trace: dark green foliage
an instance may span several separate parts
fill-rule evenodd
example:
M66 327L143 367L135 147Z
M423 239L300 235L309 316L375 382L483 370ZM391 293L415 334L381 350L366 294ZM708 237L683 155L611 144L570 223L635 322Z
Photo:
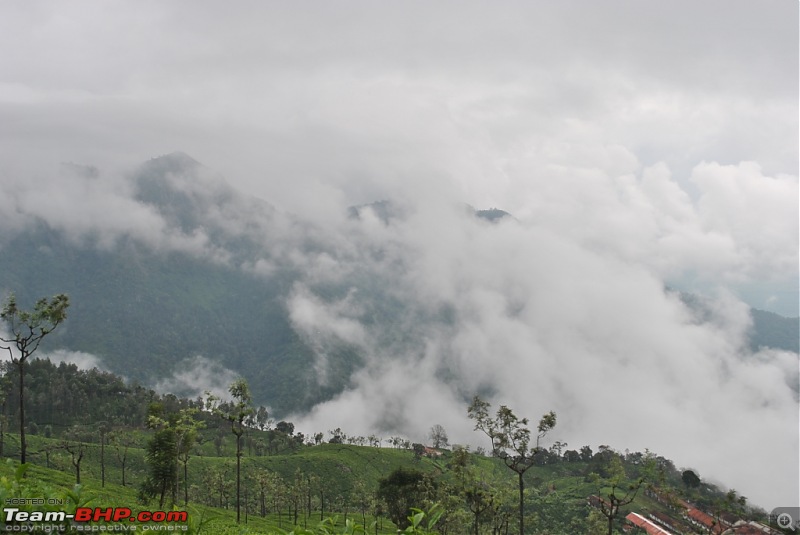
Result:
M294 432L294 426L291 422L281 421L275 425L275 430L280 433L291 436Z
M422 485L424 478L424 473L418 470L398 468L383 479L379 480L378 489L378 495L386 504L389 518L402 530L410 525L408 518L412 513L412 508L424 502L425 494Z
M693 470L687 470L682 473L682 480L684 484L687 488L696 488L700 486L701 480Z
M161 419L164 413L163 406L155 402L150 408L149 413L154 431L153 435L147 445L146 454L146 459L150 469L149 475L141 487L141 496L145 499L159 498L159 507L163 508L167 496L174 496L177 491L176 485L177 479L177 467L176 460L178 452L177 439L174 426L168 424ZM176 422L176 418L172 414L172 421Z
M615 525L618 521L623 507L633 502L642 486L646 480L654 480L657 463L653 454L646 452L643 458L645 468L637 479L632 481L626 472L623 457L606 446L601 446L599 452L594 456L591 466L598 469L604 474L601 476L593 472L586 478L593 484L597 485L597 494L600 498L599 503L599 510L606 519L607 527L607 535L612 535Z
M181 360L201 355L217 358L226 368L238 370L250 379L256 397L281 412L312 405L333 393L306 389L313 353L292 329L284 307L284 299L291 287L291 278L280 272L267 282L237 268L223 266L178 253L157 253L134 241L120 241L112 250L96 249L91 244L77 245L57 231L43 227L9 244L26 255L24 262L12 262L8 255L0 255L0 287L19 287L18 299L32 299L39 293L59 286L68 291L73 302L70 312L70 328L53 334L53 344L102 357L104 365L135 380L149 383L172 374ZM217 346L222 339L233 342L231 350L218 355L207 355L208 348ZM354 367L342 360L340 372L330 377L346 381ZM351 359L353 355L331 354L335 367L340 359Z
M347 438L345 433L339 428L329 431L329 433L331 436L329 443L334 444L343 444Z
M60 363L56 365L49 360L33 358L26 366L26 413L30 419L59 437L64 430L76 424L89 425L94 422L106 421L113 427L137 427L147 425L147 406L151 401L160 400L168 412L176 412L181 408L194 405L193 401L180 399L170 395L161 396L150 390L138 385L128 385L118 376L95 368L88 370L79 369L75 364ZM18 420L18 408L19 392L17 384L17 367L8 361L0 363L0 374L7 379L6 418L10 421Z

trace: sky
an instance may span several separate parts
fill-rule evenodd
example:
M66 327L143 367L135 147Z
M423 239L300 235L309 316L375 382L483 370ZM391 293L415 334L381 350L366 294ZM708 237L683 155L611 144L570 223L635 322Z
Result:
M237 2L29 2L0 4L0 68L0 193L14 202L0 204L0 215L13 228L26 213L80 232L96 227L111 235L135 227L142 238L166 235L163 220L130 200L121 176L142 161L180 149L224 177L232 186L323 228L334 250L314 257L292 256L308 272L286 302L297 332L322 333L317 371L324 382L326 339L356 344L372 355L348 392L302 417L310 427L339 416L343 426L385 427L392 421L409 434L443 422L460 441L470 436L460 397L474 388L496 392L491 401L518 407L532 419L554 407L561 415L562 441L654 449L739 488L765 506L797 502L798 403L786 382L796 381L797 356L770 350L751 355L742 341L748 325L746 306L798 316L798 3L793 1L611 2ZM383 277L424 316L444 303L462 318L455 329L407 327L422 348L394 347L366 321L367 301L356 292L340 302L324 302L314 290L322 282L347 280L363 268ZM383 199L410 207L408 217L391 228L368 216L357 228L343 218L347 207ZM507 210L515 218L492 227L466 222L454 204ZM712 320L701 324L664 287L697 292L707 299ZM100 181L57 176L61 161L95 165L101 170ZM757 448L766 452L779 483L764 480L745 459ZM185 243L171 234L160 247L203 248L203 240ZM434 403L443 421L412 420ZM396 262L376 261L365 252L377 249ZM686 448L685 436L695 437L708 448ZM618 414L618 426L604 425L607 410ZM411 391L402 377L424 375ZM436 374L444 368L457 379L447 383ZM499 352L506 366L494 366Z
M776 240L797 236L798 59L796 2L775 0L764 4L736 1L678 2L508 2L496 7L486 2L322 3L238 2L234 7L211 2L16 3L2 6L0 44L9 52L0 59L0 153L7 174L63 161L94 164L104 169L121 168L179 149L223 174L234 185L287 210L324 220L347 206L387 198L419 197L451 199L482 208L499 207L526 221L554 217L573 229L593 225L625 195L624 180L642 180L649 168L669 176L698 208L696 225L712 233L721 225L740 234L749 249L737 251L738 272L723 275L751 305L788 315L798 315L796 253ZM687 288L702 287L719 277L705 268L721 254L713 248L694 252L695 265L675 268L672 283ZM777 209L786 226L763 232L760 223ZM758 264L757 256L788 255L780 270Z

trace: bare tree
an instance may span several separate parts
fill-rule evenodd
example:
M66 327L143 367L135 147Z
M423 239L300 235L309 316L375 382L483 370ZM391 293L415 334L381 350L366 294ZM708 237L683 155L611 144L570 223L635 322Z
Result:
M126 486L126 467L128 459L128 451L131 446L135 446L135 440L129 435L122 432L112 432L110 435L111 442L114 447L116 456L121 466L122 486Z
M74 426L65 433L60 446L71 455L71 461L76 473L76 484L81 484L81 464L87 449L87 445L85 441L85 431L77 426Z
M447 433L444 427L440 424L436 424L430 428L429 437L431 440L434 448L440 448L448 446L449 441Z

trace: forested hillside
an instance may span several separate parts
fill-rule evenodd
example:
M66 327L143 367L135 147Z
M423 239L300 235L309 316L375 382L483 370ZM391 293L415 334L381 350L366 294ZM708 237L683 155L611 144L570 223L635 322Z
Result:
M325 517L336 516L368 527L368 533L392 533L396 524L405 529L409 506L441 514L434 530L442 535L514 533L516 522L516 475L506 467L502 457L447 444L446 429L432 430L432 444L413 444L401 437L351 436L343 429L322 430L308 436L296 432L291 422L271 420L264 409L251 406L242 442L241 498L236 498L236 440L229 421L207 408L209 400L187 400L132 385L108 373L34 359L28 371L31 388L27 391L31 456L35 474L32 491L53 496L79 478L84 505L130 507L147 510L173 503L178 510L190 510L195 530L201 517L214 519L205 532L223 533L237 524L232 512L241 506L240 525L250 533L266 533L297 526L312 528ZM533 450L532 465L525 473L526 534L604 534L610 517L614 533L628 523L624 517L632 512L671 523L676 532L691 532L692 511L706 511L710 517L729 524L765 518L765 512L749 507L746 498L732 491L726 493L670 460L650 452L620 452L603 445L596 450L587 445L574 447L557 441L550 447ZM184 452L167 461L170 486L166 496L148 493L158 458L153 452L170 445L159 441L164 432L184 433L191 421L192 435L183 435ZM4 367L5 401L2 422L15 421L14 368ZM2 454L10 460L17 454L17 435L4 430ZM28 484L13 479L6 466L5 492L20 493ZM613 498L622 502L621 510L605 516L603 503ZM61 397L56 416L52 411L52 395ZM158 414L164 424L151 419Z

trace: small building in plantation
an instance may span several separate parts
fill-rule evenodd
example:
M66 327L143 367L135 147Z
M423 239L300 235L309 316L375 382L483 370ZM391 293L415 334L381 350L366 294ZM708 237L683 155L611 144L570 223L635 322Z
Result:
M718 522L710 515L699 509L693 507L687 510L685 518L694 526L711 533L715 535L721 535L729 526L723 521Z
M648 535L673 535L673 533L659 526L653 522L636 513L631 512L625 517L627 521L639 528L644 529Z
M428 457L431 458L436 458L441 457L443 453L435 448L431 448L426 446L423 451L423 455Z
M661 512L656 511L648 514L648 518L664 528L673 532L679 533L690 530L690 528L681 522Z

